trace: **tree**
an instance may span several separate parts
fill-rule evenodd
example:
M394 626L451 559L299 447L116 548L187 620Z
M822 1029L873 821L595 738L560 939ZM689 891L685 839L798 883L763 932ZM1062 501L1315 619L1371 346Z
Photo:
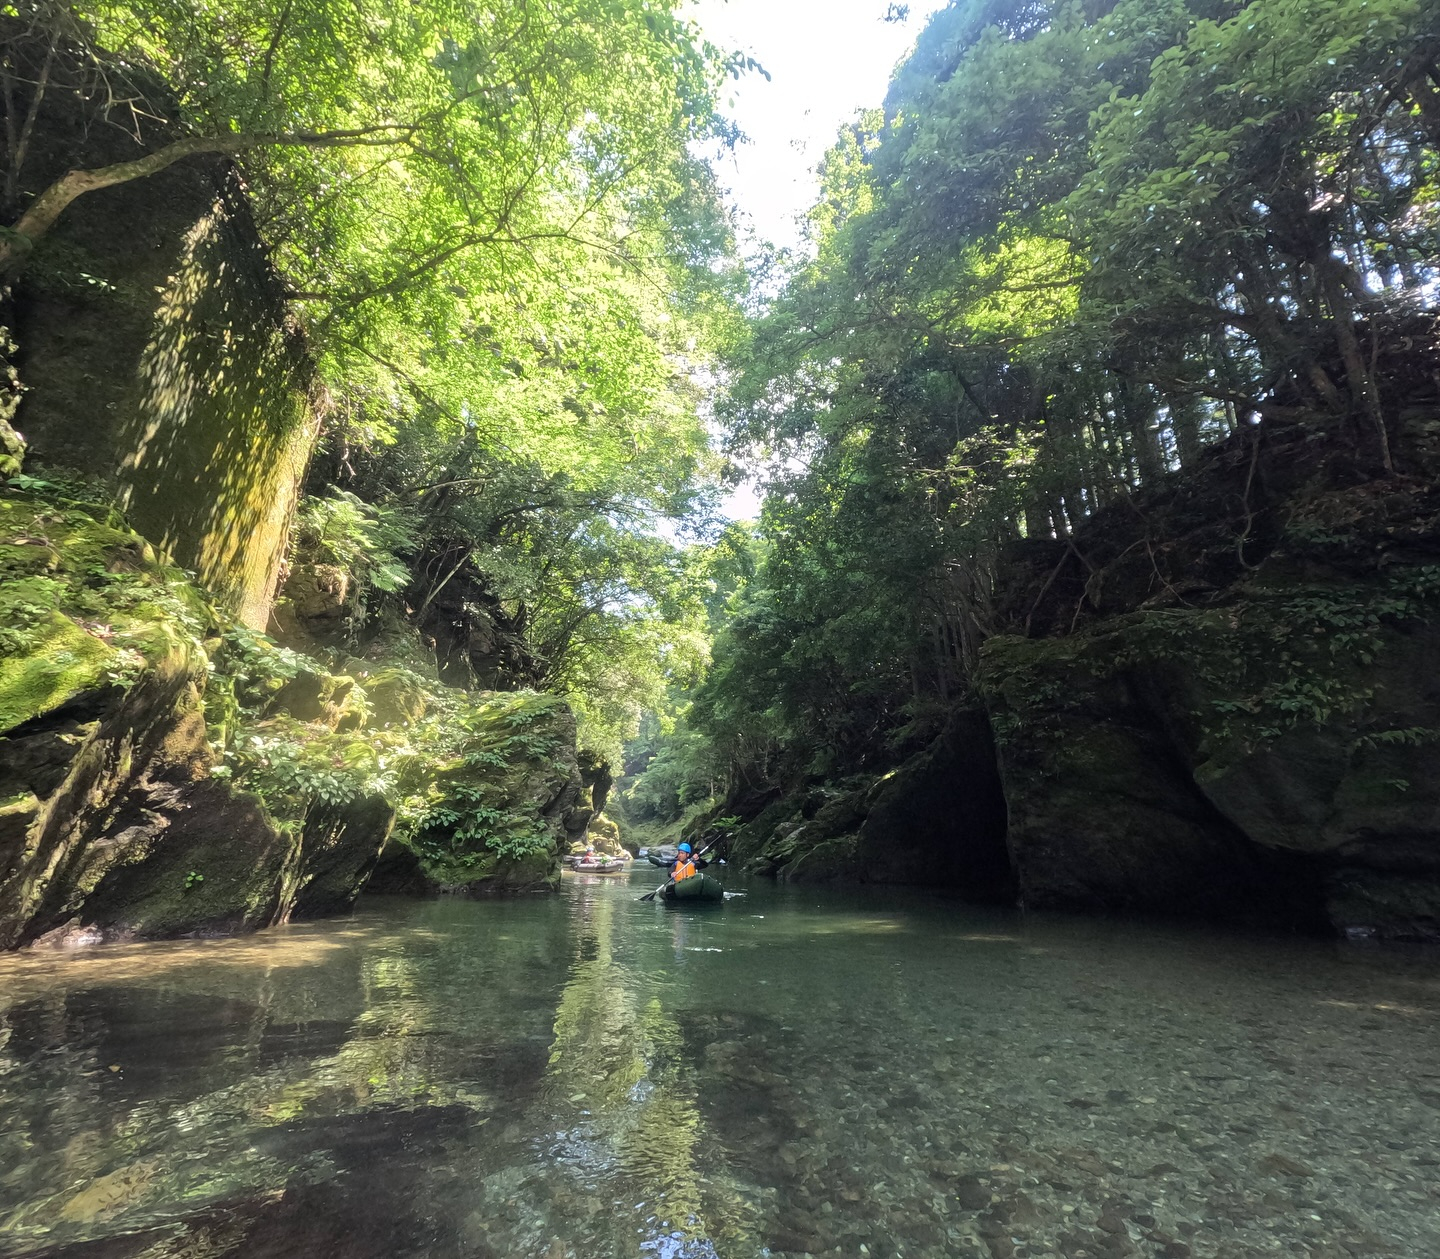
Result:
M1440 200L1436 194L1437 13L1416 0L1044 0L1023 4L965 0L939 11L894 79L885 108L844 129L824 164L822 196L811 216L811 249L730 360L730 388L721 406L736 454L775 467L761 522L766 558L714 648L715 666L695 702L694 721L722 748L741 727L768 728L781 744L736 753L765 759L769 774L844 773L881 764L934 707L965 696L981 642L998 628L994 596L998 567L1022 538L1051 544L1060 563L1076 562L1070 535L1089 515L1190 467L1213 441L1273 419L1352 430L1359 477L1394 472L1383 362L1434 308L1440 277ZM756 762L739 760L730 772L750 782Z
M408 542L386 550L348 628L355 648L397 616L423 626L443 602L451 622L493 615L521 644L496 683L546 686L571 696L592 740L616 748L647 702L700 651L684 546L658 535L702 526L717 465L699 412L701 375L734 321L740 276L712 174L692 153L693 140L729 135L712 102L721 77L747 67L707 44L674 4L637 0L226 0L198 7L186 0L35 0L7 23L0 73L7 113L6 232L0 262L13 268L47 246L47 233L74 199L210 154L240 166L257 222L332 401L310 482L312 516L348 504L355 540L383 520L403 521ZM91 122L126 159L47 178L30 142L59 95L86 100Z

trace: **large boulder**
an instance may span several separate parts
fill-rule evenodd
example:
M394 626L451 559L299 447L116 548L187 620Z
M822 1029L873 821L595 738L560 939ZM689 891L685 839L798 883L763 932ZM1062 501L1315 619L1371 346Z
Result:
M1222 815L1197 786L1176 732L1165 668L1115 667L1125 655L1114 631L1060 640L996 639L986 646L985 665L991 711L999 737L999 759L1008 811L1007 841L1023 904L1027 907L1216 915L1260 913L1269 905L1277 920L1291 919L1291 888L1238 826Z
M576 719L567 704L557 697L529 692L507 692L468 697L461 710L448 715L439 739L415 764L411 779L402 786L411 802L401 824L400 845L415 854L422 885L438 891L473 895L551 890L558 885L561 854L583 835L592 816L575 751ZM414 882L415 874L398 853L385 862L387 882Z
M96 838L79 846L75 866L51 884L51 892L30 924L25 937L43 944L83 944L125 940L236 934L284 922L289 915L286 874L295 865L300 846L298 838L275 829L259 800L211 779L176 784L146 780L135 784L125 797L114 824Z
M219 617L191 583L106 509L0 490L0 907L0 949L40 940L69 943L247 931L284 921L295 914L337 912L352 904L394 823L390 803L357 795L288 812L222 778L217 746L236 733L239 681L216 673ZM322 732L339 737L358 710L344 702L355 686L287 656L287 668L262 685L245 675L257 713L274 711L288 687Z
M1347 485L1316 475L1276 504L1275 537L1226 586L1182 595L1168 576L1141 602L1118 594L1112 615L1068 618L1079 628L1045 637L1000 636L982 651L982 685L997 738L1010 820L1008 840L1023 899L1029 905L1234 915L1395 938L1440 938L1440 549L1440 490L1431 479ZM1178 552L1217 531L1198 512L1195 532L1151 547Z
M323 917L347 912L368 882L393 831L396 819L396 807L382 795L371 793L344 804L314 806L308 813L303 830L292 912L295 918Z

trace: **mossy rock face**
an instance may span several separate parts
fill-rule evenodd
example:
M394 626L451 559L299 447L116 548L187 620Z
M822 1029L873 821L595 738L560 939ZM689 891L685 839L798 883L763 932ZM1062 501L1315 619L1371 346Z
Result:
M390 668L361 676L372 710L372 721L378 725L412 725L424 718L431 705L431 693L434 683L427 685L424 678L406 669Z
M23 854L26 836L39 815L42 800L32 791L24 790L12 791L0 798L0 885L15 873Z
M584 843L593 843L596 850L605 855L618 856L625 852L621 839L621 832L617 823L601 812L591 818L585 833ZM583 844L578 846L583 851Z
M105 509L49 501L21 493L0 491L0 735L90 694L114 687L123 690L153 661L174 650L196 650L212 620L204 602L179 573L162 565L148 542L119 525Z
M205 659L178 648L149 664L127 688L113 687L94 699L95 719L79 724L69 721L64 709L32 719L0 739L0 774L12 781L34 779L36 770L59 783L43 794L7 878L0 878L0 947L12 947L84 919L90 897L111 872L154 860L173 816L184 808L174 793L195 782L210 761L198 691L205 677ZM55 743L51 721L75 732L69 742ZM97 926L86 938L106 938L106 929Z
M584 785L589 793L590 805L597 817L603 813L614 784L614 771L608 760L602 755L590 749L581 748L576 755Z
M778 878L786 882L801 882L817 884L864 882L864 867L860 858L860 840L856 829L846 829L836 834L826 834L822 827L811 824L797 828L787 836L788 843L774 854L786 853L785 861L777 869Z
M0 661L0 731L7 731L101 687L116 654L111 647L59 612L52 612L31 629L24 653Z
M793 796L783 795L769 801L750 819L733 832L729 845L729 859L757 873L773 874L779 866L775 856L777 847L800 823L798 802Z
M862 881L864 871L859 861L858 830L866 815L866 802L870 785L866 782L830 793L811 818L776 830L763 850L761 860L770 867L769 871L784 881L820 883Z
M729 846L730 858L752 870L790 882L887 884L942 888L976 903L1013 903L1015 890L1005 839L1005 806L989 724L982 710L964 707L953 710L928 744L886 774L861 776L822 790L803 792L770 801L751 821L734 828Z
M1440 865L1440 412L1431 401L1399 409L1390 424L1399 477L1368 479L1338 427L1272 420L1236 435L1162 485L1100 509L1068 539L1028 539L1002 564L995 606L1014 634L993 639L982 649L981 686L998 742L1010 819L1008 839L1027 903L1244 915L1409 939L1430 934Z
M1388 847L1407 852L1422 835L1436 850L1425 868L1440 874L1440 666L1440 624L1421 622L1380 631L1379 647L1363 674L1364 695L1323 722L1302 722L1270 739L1221 750L1196 765L1196 780L1213 803L1260 845L1330 858L1365 848L1386 865Z
M126 805L137 812L132 827L113 833L128 849L128 861L84 862L75 886L85 889L84 900L67 919L41 934L36 942L66 944L231 934L259 929L284 920L290 908L286 901L288 877L300 858L300 842L296 836L276 830L257 799L215 781L201 780L181 785L150 783L141 800L132 796ZM69 906L62 903L47 905L47 919L59 918ZM146 804L164 825L148 824L138 810Z
M344 665L353 676L331 674L297 653L241 635L230 638L217 686L211 725L228 727L225 773L263 798L274 817L306 820L307 845L323 842L324 826L310 838L315 813L307 799L324 810L372 796L386 799L397 815L391 857L381 864L381 883L436 891L529 891L558 887L560 851L583 832L590 815L575 755L575 720L566 703L553 696L524 692L472 694L450 689L403 666L377 667L353 657ZM388 823L367 849L363 868L374 866ZM310 901L302 895L297 910L310 913ZM395 853L413 853L413 869Z
M1255 878L1244 840L1215 815L1176 754L1165 717L1151 702L1165 678L1118 665L1133 645L1125 640L1126 626L1113 626L1061 640L996 639L984 651L985 685L1008 810L1007 843L1023 901L1028 907L1158 911L1192 908L1197 913L1222 909L1232 886L1249 888Z
M151 842L125 808L136 789L153 780L191 781L209 761L198 697L208 664L201 639L214 622L204 601L180 573L162 564L150 544L125 528L107 509L11 491L0 491L0 535L7 544L0 558L0 631L5 657L0 667L0 790L37 800L20 837L10 834L0 872L0 948L31 939L78 912L108 870L145 858Z
M1128 613L1061 639L996 638L982 652L985 696L997 732L1009 819L1008 842L1026 904L1195 913L1358 929L1359 904L1379 905L1380 893L1341 901L1323 891L1334 870L1358 868L1412 877L1425 884L1440 877L1440 635L1429 618L1437 570L1399 568L1346 581L1305 581L1270 564L1225 608ZM1377 933L1393 934L1411 911L1398 906L1392 915L1375 908Z
M360 713L349 703L355 691L354 679L338 676L317 667L304 670L281 687L267 707L270 712L286 714L302 722L321 724L332 730L357 728L361 723Z
M187 579L104 508L0 490L0 641L0 948L43 939L85 941L241 931L284 920L297 908L331 912L351 902L390 830L394 808L308 811L277 819L261 800L211 776L227 724L210 725L202 698L207 689L231 700L255 679L212 677L211 649L223 619ZM347 701L354 682L287 659L298 705L309 699L315 717L337 729L364 716ZM250 695L255 704L278 708L284 677Z
M867 881L944 887L977 902L1014 902L1015 885L1006 844L1006 809L989 722L981 711L960 707L951 714L941 732L925 751L911 758L871 789L855 855Z
M375 868L395 825L396 809L385 796L371 794L342 805L314 808L305 821L291 914L297 918L319 917L348 911Z
M0 949L40 940L79 942L245 931L301 916L342 912L350 907L387 845L413 862L413 890L481 893L551 889L558 885L559 853L583 834L593 812L576 760L574 716L561 699L531 693L469 694L448 688L405 665L353 661L341 674L234 623L106 508L0 490L0 839Z

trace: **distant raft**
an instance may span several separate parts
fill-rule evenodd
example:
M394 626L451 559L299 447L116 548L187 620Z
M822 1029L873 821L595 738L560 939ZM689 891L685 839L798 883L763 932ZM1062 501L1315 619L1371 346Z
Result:
M591 860L580 859L572 864L571 868L579 873L614 874L622 873L627 869L628 863L625 858L603 858Z
M679 882L669 881L660 889L659 898L665 901L674 903L721 902L724 898L724 886L716 878L704 873L698 873Z

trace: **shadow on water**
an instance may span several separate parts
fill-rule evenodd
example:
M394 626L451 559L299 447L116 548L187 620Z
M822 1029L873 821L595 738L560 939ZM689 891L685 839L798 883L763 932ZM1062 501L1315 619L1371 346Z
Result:
M374 901L349 920L282 928L257 937L0 959L0 1256L104 1259L222 1259L226 1256L745 1259L766 1255L1173 1257L1428 1255L1440 1253L1440 1068L1434 1059L1440 992L1434 959L1203 930L1017 917L919 898L754 887L716 912L681 913L635 900L654 880L568 877L561 897L508 903Z

